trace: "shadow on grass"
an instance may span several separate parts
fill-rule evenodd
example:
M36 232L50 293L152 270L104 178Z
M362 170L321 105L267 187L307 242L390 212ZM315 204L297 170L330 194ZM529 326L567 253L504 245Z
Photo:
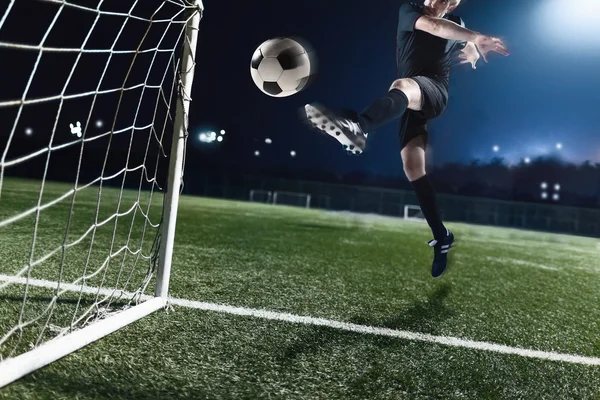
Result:
M287 227L288 229L292 229L304 231L327 231L344 232L348 232L353 226L348 226L329 224L310 223L306 222L304 223L296 222L288 224Z
M407 310L402 311L396 315L382 320L376 320L361 316L352 318L350 322L355 324L380 327L401 330L407 330L435 334L437 325L444 320L453 315L452 311L447 308L444 301L451 292L451 285L446 283L436 288L427 300L414 302ZM337 344L348 345L348 342L362 342L367 336L357 334L339 335L339 330L333 328L316 326L304 326L299 329L300 333L295 341L283 349L278 357L280 361L291 361L302 355L315 354ZM390 338L390 340L383 340L379 342L383 345L398 346L398 339Z
M210 398L210 392L203 393L202 388L195 388L192 393L187 387L187 391L175 383L149 381L140 376L144 373L138 370L123 371L119 378L101 374L104 368L100 368L95 372L88 367L66 372L54 372L55 367L51 366L38 371L24 378L17 383L19 387L18 392L22 399L50 400L59 398L64 399L134 399L138 400L175 399L187 399ZM43 389L40 390L39 382L43 382ZM35 391L32 393L23 388L29 388Z
M445 283L436 288L426 300L416 301L406 310L401 311L396 315L382 321L373 321L363 317L357 317L352 320L353 323L364 325L373 325L392 329L418 331L427 331L427 333L435 334L437 325L455 313L444 304L445 300L451 292L452 288L450 284Z
M66 305L75 305L79 304L80 307L88 308L96 304L103 306L107 304L107 300L101 301L104 296L99 297L99 301L95 301L95 299L89 298L93 295L87 295L79 300L77 298L69 297L65 298L60 296L56 301L55 307ZM23 296L0 294L0 302L12 303L16 305L21 305L23 302ZM48 296L27 296L26 302L31 303L50 304L52 297ZM117 309L126 307L129 303L128 299L113 299L110 303L111 309Z

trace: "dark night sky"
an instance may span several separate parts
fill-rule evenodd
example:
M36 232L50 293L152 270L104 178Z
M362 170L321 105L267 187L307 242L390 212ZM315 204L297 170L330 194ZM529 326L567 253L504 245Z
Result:
M385 92L395 77L395 38L399 0L379 0L374 7L361 0L305 0L301 2L266 0L232 2L206 0L205 14L200 31L199 56L191 121L196 136L203 131L226 129L226 141L214 144L209 151L225 160L264 165L309 166L324 167L332 171L369 170L386 174L398 174L400 164L396 126L392 124L373 135L369 150L360 157L348 157L338 143L305 128L297 116L297 110L308 102L317 101L333 108L350 107L360 109ZM557 153L566 160L579 163L588 160L600 163L600 44L592 38L600 36L598 15L587 0L567 2L552 0L465 0L457 11L470 29L503 37L512 53L508 58L492 55L489 65L480 64L475 71L464 65L455 68L451 82L450 103L445 113L431 124L433 159L436 164L452 161L488 160L495 156L505 157L507 161L516 162L524 158ZM256 47L265 40L278 36L300 36L312 44L319 59L319 73L313 85L302 92L289 98L271 98L263 94L254 86L249 71L250 58ZM201 145L196 139L190 151L196 152ZM291 159L289 150L297 150L297 157ZM266 136L274 141L270 146L264 143ZM254 157L254 150L261 150L261 157ZM555 149L557 142L562 144L562 150ZM500 149L496 154L492 149L496 144Z

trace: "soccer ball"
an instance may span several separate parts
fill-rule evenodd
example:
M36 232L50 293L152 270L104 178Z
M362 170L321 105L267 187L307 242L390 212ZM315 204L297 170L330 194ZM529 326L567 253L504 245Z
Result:
M266 41L257 48L252 57L250 70L253 81L262 92L273 97L286 97L297 93L305 88L311 77L315 73L316 65L312 51L307 50L308 46L300 44L299 40L288 38L275 38Z

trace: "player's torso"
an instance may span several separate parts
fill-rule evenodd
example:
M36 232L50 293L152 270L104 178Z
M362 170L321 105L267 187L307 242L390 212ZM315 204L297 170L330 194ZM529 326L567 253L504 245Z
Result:
M399 77L401 78L420 75L433 76L437 76L447 78L450 70L451 57L458 43L455 41L439 38L423 31L408 32L399 30L397 33L397 58Z

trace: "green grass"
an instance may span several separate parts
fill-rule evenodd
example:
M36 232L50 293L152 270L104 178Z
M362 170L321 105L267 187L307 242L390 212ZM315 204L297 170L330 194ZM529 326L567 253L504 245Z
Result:
M388 328L448 336L545 351L600 357L600 251L599 240L449 223L459 240L450 272L437 281L428 276L432 253L425 243L431 238L426 225L387 218L185 197L181 200L171 283L172 297L269 310ZM1 390L0 399L103 399L108 398L255 399L260 398L321 399L600 399L600 367L584 366L336 330L176 307L174 312L158 312ZM29 255L33 218L0 229L2 260L0 274L14 274ZM0 198L0 220L35 205L38 182L9 181ZM62 242L70 202L42 211L39 255ZM22 286L12 285L0 292L0 335L15 324L22 297ZM77 195L72 238L86 231L94 217L97 189L90 188ZM90 264L101 265L112 239L113 223L97 231ZM67 252L70 262L64 272L69 280L79 277L90 241ZM35 278L57 280L57 260L51 259L31 271ZM100 211L105 218L115 212L118 190L104 190ZM135 247L148 252L154 235L140 240L143 218L138 214L134 220ZM36 301L26 303L30 316L45 306L50 294L47 289L34 289ZM116 248L126 243L132 216L118 218ZM73 313L73 299L67 297L57 308L55 324ZM105 286L117 283L120 257L106 271ZM52 183L44 189L50 199L70 188ZM154 197L150 215L154 222L160 217L160 196ZM135 192L125 192L122 209L128 209L137 197ZM132 282L142 279L147 263L138 263ZM126 257L123 270L130 271L134 257Z

